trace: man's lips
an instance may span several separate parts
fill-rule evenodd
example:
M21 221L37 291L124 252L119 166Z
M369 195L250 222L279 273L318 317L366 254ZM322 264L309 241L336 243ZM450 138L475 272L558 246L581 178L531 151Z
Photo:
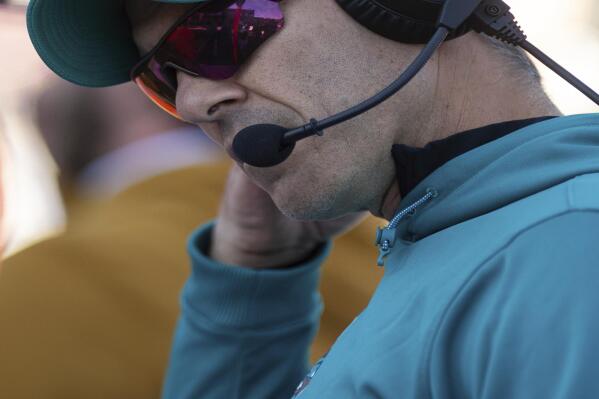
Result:
M244 163L236 156L233 150L233 142L236 135L229 132L219 131L219 136L221 140L220 144L227 155L234 161L238 164Z
M247 164L238 157L235 153L233 149L233 143L237 134L245 129L245 128L261 124L257 123L258 124L248 125L242 128L236 129L231 129L237 133L231 137L225 134L224 141L222 145L229 157L241 166ZM283 123L276 126L285 126ZM224 135L221 133L221 138ZM292 123L288 125L293 125Z
M241 166L244 162L236 156L236 155L233 150L231 145L229 144L227 144L225 150L227 154L228 154L230 158Z

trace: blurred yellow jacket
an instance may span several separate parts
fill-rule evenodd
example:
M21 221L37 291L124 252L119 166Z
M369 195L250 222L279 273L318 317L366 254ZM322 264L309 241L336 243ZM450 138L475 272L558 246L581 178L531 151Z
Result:
M64 234L37 244L7 259L0 270L0 397L15 399L122 398L159 398L171 344L171 338L179 311L179 293L190 270L186 249L187 237L197 226L215 217L230 164L224 162L174 171L140 183L108 201L78 205L72 210L68 228ZM312 360L320 357L366 304L383 273L376 266L377 251L373 243L375 227L380 221L370 217L351 232L337 239L332 253L323 270L321 289L326 307L320 330L312 349Z

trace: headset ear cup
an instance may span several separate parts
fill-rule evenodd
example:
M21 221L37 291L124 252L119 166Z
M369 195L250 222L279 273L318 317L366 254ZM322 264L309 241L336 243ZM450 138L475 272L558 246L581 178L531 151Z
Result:
M374 32L395 41L411 44L426 44L432 37L436 29L434 23L420 19L415 18L411 16L393 9L389 6L385 6L374 0L336 0L340 7L359 23ZM468 31L468 27L464 25L448 36L448 40L462 35ZM430 21L436 20L437 15L431 15ZM393 1L387 1L387 3L393 3ZM395 0L398 2L403 0Z

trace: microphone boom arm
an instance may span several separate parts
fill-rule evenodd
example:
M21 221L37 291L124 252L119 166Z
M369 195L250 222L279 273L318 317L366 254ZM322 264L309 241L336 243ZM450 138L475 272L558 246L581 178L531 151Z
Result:
M371 109L395 94L413 79L430 59L437 49L442 44L450 31L445 26L440 26L431 39L416 58L398 78L383 90L372 97L346 110L319 121L309 123L289 131L284 134L281 144L282 147L292 144L302 139L318 133L323 130L334 125L341 123Z

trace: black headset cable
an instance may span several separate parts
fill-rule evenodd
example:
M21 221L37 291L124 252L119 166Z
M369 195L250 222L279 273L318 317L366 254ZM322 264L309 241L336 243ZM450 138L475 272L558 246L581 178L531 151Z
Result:
M581 92L599 106L599 95L592 89L528 41L526 36L516 21L513 14L509 12L510 8L506 3L501 0L483 0L474 12L469 22L474 30L496 38L512 45L519 46L541 62Z
M326 118L319 121L313 120L309 123L289 131L284 134L281 145L284 146L312 135L317 132L350 119L376 106L390 97L397 92L413 79L429 60L438 48L444 41L449 33L449 30L445 26L440 26L431 39L415 59L397 79L374 96L348 109Z

